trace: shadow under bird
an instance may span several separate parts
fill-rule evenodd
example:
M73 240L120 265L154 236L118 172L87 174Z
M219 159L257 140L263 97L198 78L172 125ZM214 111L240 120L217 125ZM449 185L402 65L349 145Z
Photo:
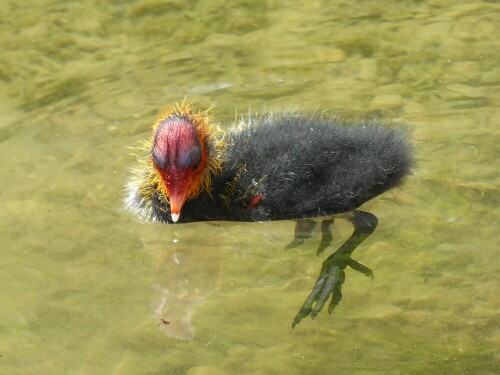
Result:
M331 297L328 311L332 312L342 297L341 288L345 278L344 270L348 266L373 278L373 271L350 258L355 248L371 234L377 225L377 219L373 214L358 210L363 203L400 184L410 172L413 164L412 151L406 130L374 120L350 121L322 114L273 113L248 118L224 135L213 122L208 111L195 111L192 105L183 103L166 109L154 122L151 140L144 143L127 187L126 207L148 220L167 223L184 223L202 221L243 221L296 220L295 236L287 248L298 246L310 236L315 224L314 218L322 218L322 238L318 250L318 254L327 248L332 240L331 225L335 218L343 218L351 222L355 230L347 241L324 261L320 274L310 294L293 321L293 327L308 315L314 318Z

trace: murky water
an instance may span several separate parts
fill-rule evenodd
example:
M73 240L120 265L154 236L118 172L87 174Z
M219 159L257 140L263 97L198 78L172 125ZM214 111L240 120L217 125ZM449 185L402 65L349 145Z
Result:
M3 1L0 5L0 158L1 162L0 237L2 256L0 279L0 374L495 374L500 372L500 301L498 248L499 192L499 6L495 2L411 1L370 2L288 1L175 1L81 2L32 0L23 2ZM402 189L387 193L363 207L380 218L376 233L355 251L353 258L375 270L374 281L348 270L342 304L330 315L323 311L316 320L305 319L294 331L290 325L318 275L322 259L315 255L320 230L301 248L283 250L293 237L293 223L156 225L140 223L122 209L123 188L133 159L126 148L147 137L157 111L186 97L204 107L215 104L214 116L226 127L241 113L291 108L306 111L329 109L352 117L366 112L412 123L418 167ZM351 232L347 223L335 224L333 251Z

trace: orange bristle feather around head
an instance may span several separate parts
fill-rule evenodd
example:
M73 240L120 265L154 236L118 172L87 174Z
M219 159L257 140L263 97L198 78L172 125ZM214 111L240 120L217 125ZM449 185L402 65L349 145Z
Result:
M187 103L183 102L168 107L161 112L155 121L152 127L152 135L149 145L149 151L154 143L155 134L158 128L165 120L186 120L195 127L199 136L201 145L206 145L206 149L202 149L202 160L201 165L191 186L188 194L188 198L193 198L199 195L203 191L209 191L211 182L211 174L216 174L220 172L222 168L222 158L225 148L225 143L223 139L224 132L217 125L212 123L212 117L210 113L211 108L205 111L194 111L192 103ZM151 156L151 152L149 152L149 163L155 173L149 176L150 181L148 185L153 185L167 200L169 197L169 191L160 172L154 166Z

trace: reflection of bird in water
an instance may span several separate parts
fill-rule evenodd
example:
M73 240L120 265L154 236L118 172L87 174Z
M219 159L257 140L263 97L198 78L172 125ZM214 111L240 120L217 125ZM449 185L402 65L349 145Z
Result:
M154 316L162 332L171 337L183 340L189 340L195 338L195 329L192 324L192 317L197 308L205 299L211 293L219 287L219 274L225 258L225 252L218 247L206 246L200 250L203 241L191 241L186 237L193 234L188 230L184 230L174 237L179 238L178 242L165 241L165 235L170 235L164 232L158 235L164 238L156 243L148 244L146 252L158 259L154 262L158 268L154 286L156 293L154 301ZM206 235L214 236L219 227L203 228ZM163 320L170 323L166 325ZM149 237L154 238L155 234Z
M331 241L330 226L336 216L346 219L354 225L353 235L334 253L325 260L319 277L311 293L295 318L293 326L309 315L316 316L330 297L329 312L333 310L342 297L341 287L345 277L344 270L347 266L371 276L371 270L351 259L352 251L372 233L378 223L376 217L369 213L357 210L360 205L400 183L410 172L412 164L411 149L405 131L370 120L352 122L320 114L306 115L294 114L271 114L249 118L225 136L212 122L208 112L195 112L191 105L183 104L167 108L154 122L152 137L139 152L137 166L127 187L126 207L150 220L168 223L218 220L223 221L259 221L289 219L297 220L294 240L288 247L296 246L309 236L315 224L308 218L325 217L321 227L323 236L318 252L324 251Z

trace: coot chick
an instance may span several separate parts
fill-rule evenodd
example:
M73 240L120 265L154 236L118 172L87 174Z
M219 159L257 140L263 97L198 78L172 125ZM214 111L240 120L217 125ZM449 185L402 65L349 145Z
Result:
M322 218L322 238L318 254L328 247L332 238L330 228L334 218L345 218L353 224L354 232L344 244L324 261L320 275L311 293L294 319L293 327L308 315L315 317L330 297L329 313L342 299L341 288L345 278L344 269L348 266L369 276L373 275L370 269L351 259L353 250L373 232L377 224L377 218L370 213L357 210L360 205L401 183L410 172L413 165L411 147L404 129L386 125L376 120L350 121L322 114L271 114L249 117L226 135L214 124L208 111L194 111L192 104L183 104L166 108L155 121L151 138L138 151L138 163L127 186L126 206L146 219L166 223L185 223L201 221L241 221L296 220L295 238L286 248L300 245L312 232L315 222L312 218Z

